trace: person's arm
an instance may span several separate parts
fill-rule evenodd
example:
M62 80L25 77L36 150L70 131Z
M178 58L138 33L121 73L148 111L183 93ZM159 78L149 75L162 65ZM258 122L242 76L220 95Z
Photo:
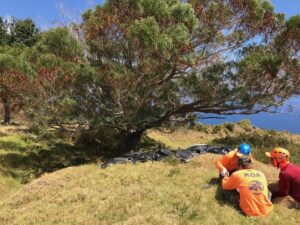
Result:
M249 156L250 159L253 163L253 159L252 154L250 151Z
M225 164L226 166L227 162L228 164L229 158L227 154L225 155L221 158L215 161L215 164L220 173L221 173L222 170L227 168L224 167Z
M285 196L289 195L290 189L290 182L291 184L290 176L286 174L282 173L280 173L279 178L278 187L279 185L279 191L272 193L272 197Z
M222 181L222 188L225 190L232 190L237 188L239 184L239 178L237 174L235 173L234 173L229 177L225 177Z

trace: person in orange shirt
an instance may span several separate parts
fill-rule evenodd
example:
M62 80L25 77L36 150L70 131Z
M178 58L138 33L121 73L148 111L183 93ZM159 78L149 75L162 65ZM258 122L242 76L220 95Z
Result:
M261 172L251 168L251 161L249 157L240 157L238 160L238 170L229 177L225 176L222 181L222 188L226 190L231 190L235 189L239 192L240 196L240 207L243 212L248 216L265 216L269 214L273 209L272 203L269 198L270 194L269 193L267 182L265 175Z
M251 149L250 145L245 143L243 143L237 148L239 149L235 149L229 152L221 158L215 161L215 164L220 174L220 176L222 179L225 175L228 176L236 170L238 169L238 158L241 157L249 156L250 160L252 160Z

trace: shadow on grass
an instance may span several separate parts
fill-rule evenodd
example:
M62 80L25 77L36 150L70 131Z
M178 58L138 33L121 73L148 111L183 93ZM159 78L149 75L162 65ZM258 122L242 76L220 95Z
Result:
M239 194L236 190L232 190L228 191L223 189L221 186L221 182L220 178L213 178L209 181L209 185L217 186L217 190L216 193L215 198L221 206L222 205L230 205L240 213L243 215L244 215L239 206Z
M59 133L49 132L35 135L29 130L19 128L17 133L24 135L16 135L12 138L0 139L0 173L10 176L18 180L22 183L26 183L35 178L45 173L53 172L60 169L72 166L76 166L88 163L95 162L100 158L105 159L105 153L109 154L109 149L102 149L99 152L97 146L89 145L87 144L83 146L72 144L72 140L62 137ZM157 150L162 144L144 135L139 151Z
M18 143L11 141L6 141L0 140L0 148L4 150L14 151L23 152L25 150L27 149Z
M8 135L0 131L0 137L4 137Z
M165 148L165 145L163 143L149 137L145 135L143 136L142 137L141 142L139 146L139 151L143 152L150 151L155 151L162 148Z
M8 153L0 155L0 170L3 174L8 175L17 179L22 183L27 183L32 179L37 177L46 172L53 172L59 169L65 168L71 166L76 166L90 162L95 161L95 157L91 156L87 152L68 144L64 143L55 143L48 148L44 148L35 146L26 148L23 152L19 148L19 152ZM11 143L10 147L13 147L13 144ZM1 142L0 145L1 148Z

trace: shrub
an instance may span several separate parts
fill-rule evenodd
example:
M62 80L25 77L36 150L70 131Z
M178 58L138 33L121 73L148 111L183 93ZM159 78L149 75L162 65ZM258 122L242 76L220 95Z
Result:
M228 122L224 124L224 127L228 130L232 132L234 130L235 124L233 123Z
M208 133L209 131L209 125L206 125L201 123L197 123L193 125L192 129L196 131Z
M222 129L222 125L216 125L214 126L213 127L212 133L213 131L213 133L217 133L221 131Z
M241 125L239 126L246 128L244 127L248 127L252 126L251 121L248 119L244 119L242 120L241 120L236 124Z

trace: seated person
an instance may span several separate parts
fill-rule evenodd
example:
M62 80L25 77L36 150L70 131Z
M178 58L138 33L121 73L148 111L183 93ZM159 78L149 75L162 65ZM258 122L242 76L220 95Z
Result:
M269 198L269 192L267 186L267 181L265 175L261 172L257 170L251 168L251 161L249 157L238 158L238 170L229 177L225 176L222 181L222 188L226 190L231 190L235 189L239 192L240 196L240 202L239 204L242 211L248 216L265 216L269 214L273 210L273 206Z
M265 152L266 156L271 158L271 161L274 167L280 168L279 180L277 183L269 185L269 189L272 194L272 200L277 199L276 201L283 200L284 197L290 195L299 205L300 201L300 168L292 163L289 162L290 156L289 151L283 148L276 147L270 152Z

